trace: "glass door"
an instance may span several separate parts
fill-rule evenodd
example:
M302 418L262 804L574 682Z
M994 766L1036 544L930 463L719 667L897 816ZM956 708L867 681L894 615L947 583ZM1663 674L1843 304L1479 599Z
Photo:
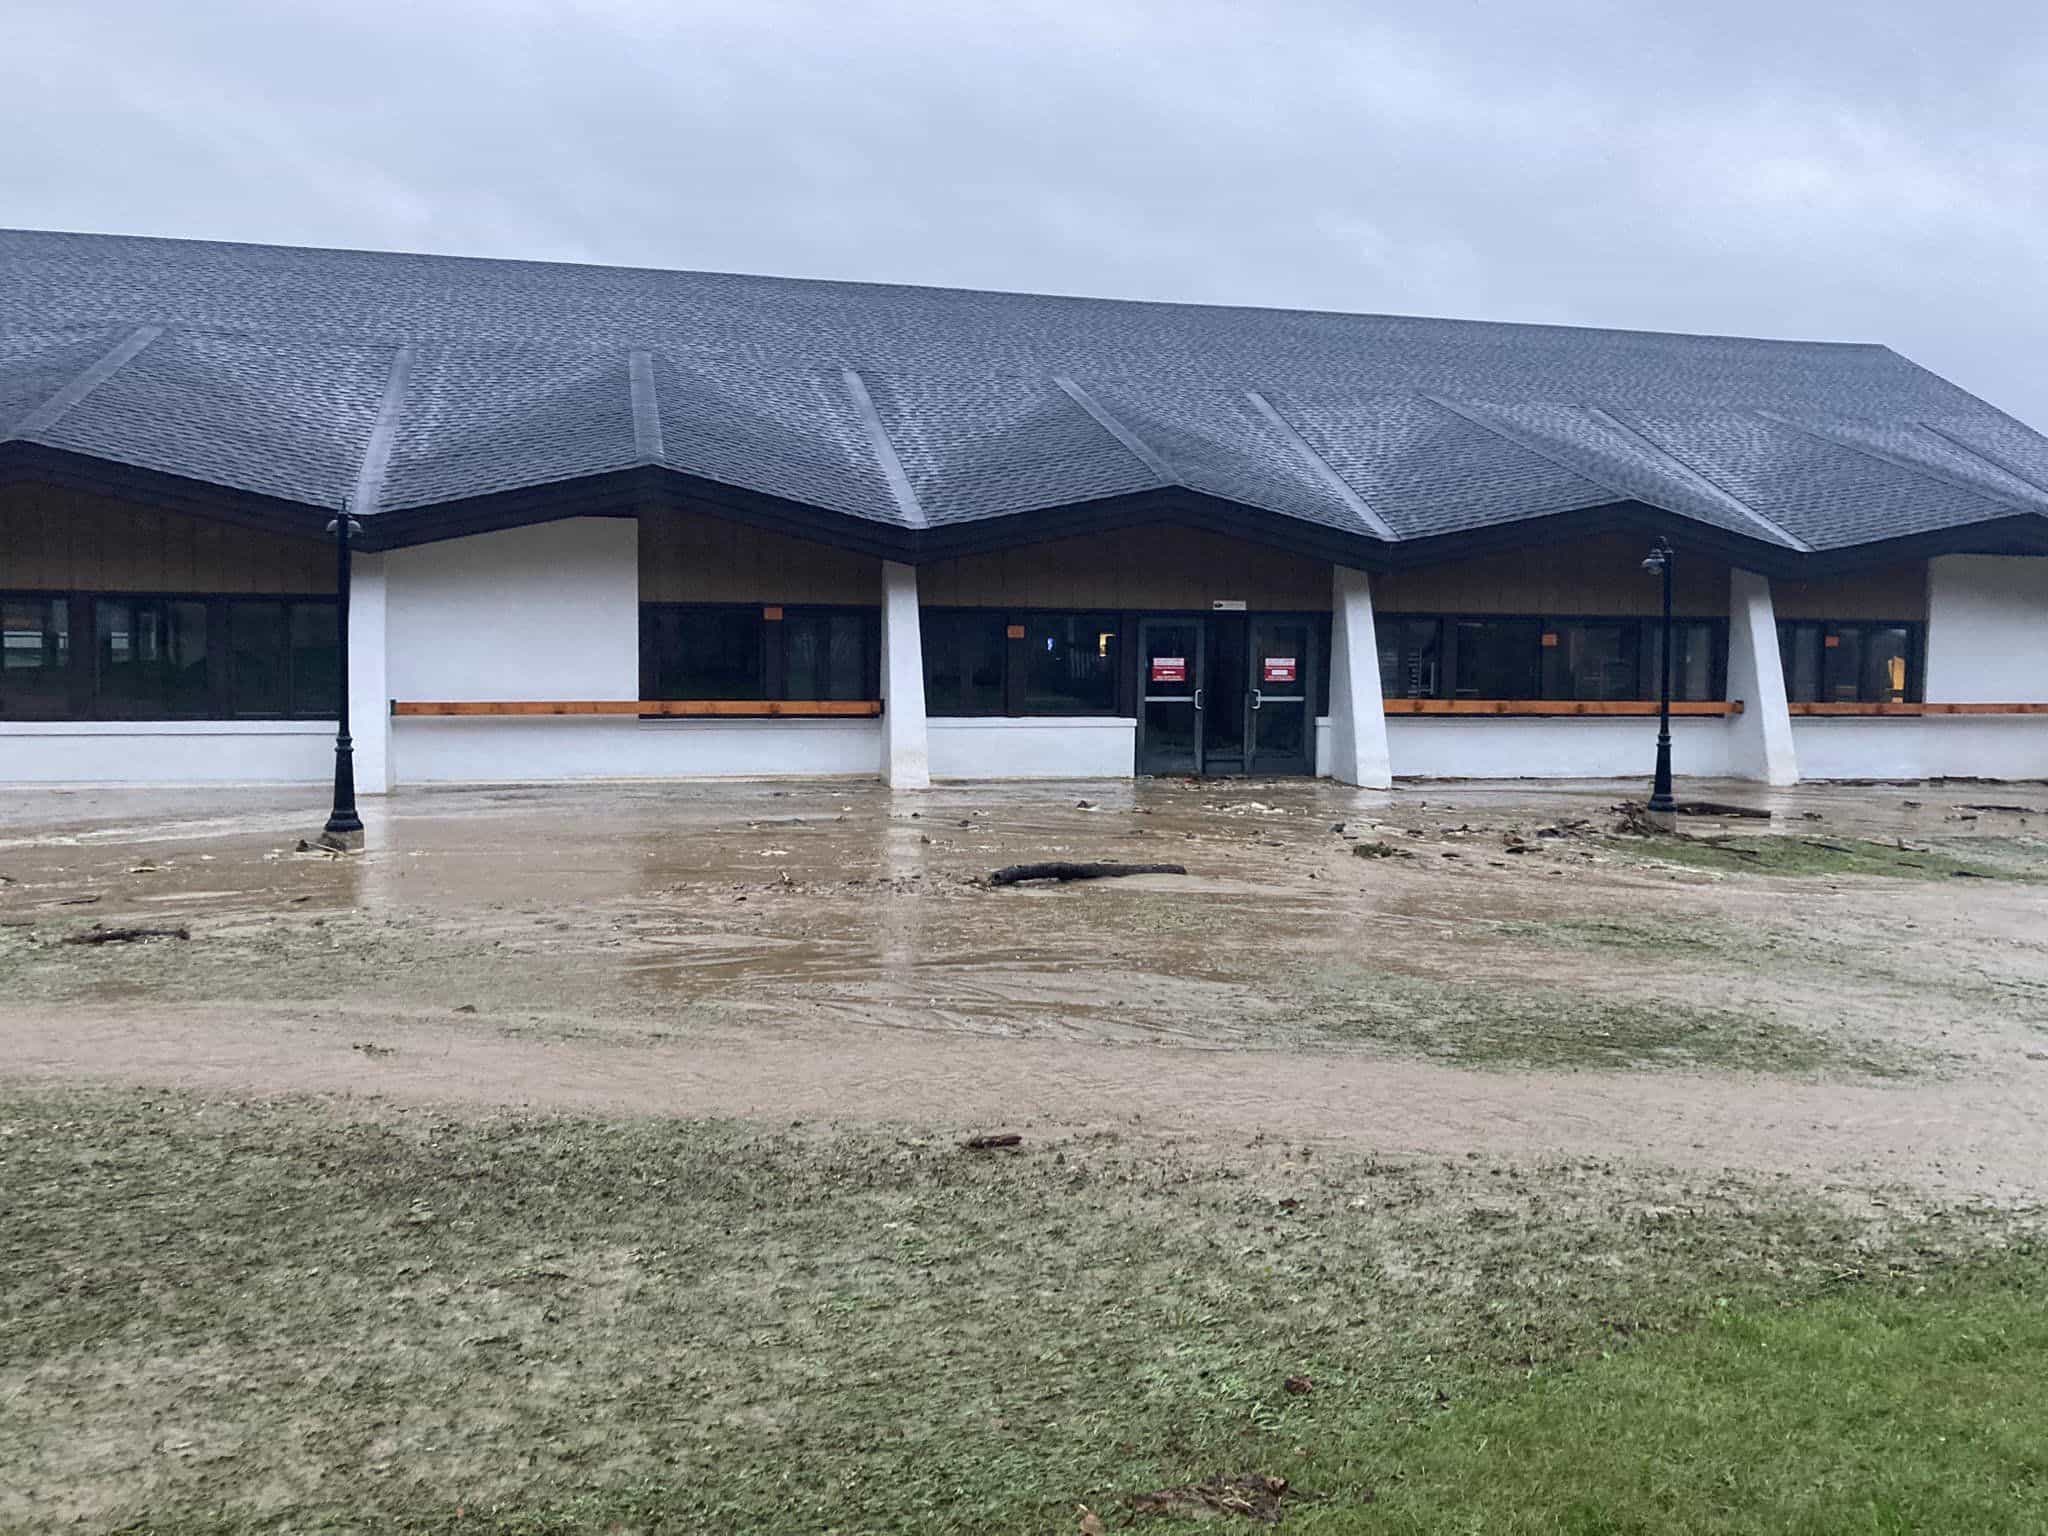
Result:
M1203 625L1200 619L1141 619L1137 630L1141 696L1136 767L1140 774L1198 774L1203 772Z
M1296 619L1254 619L1250 625L1248 733L1246 771L1256 774L1306 774L1313 771L1313 724L1310 714L1309 666L1312 640L1310 624Z
M1210 618L1205 625L1208 642L1202 679L1202 773L1209 775L1242 775L1248 771L1247 748L1251 700L1247 621L1243 615L1227 613Z

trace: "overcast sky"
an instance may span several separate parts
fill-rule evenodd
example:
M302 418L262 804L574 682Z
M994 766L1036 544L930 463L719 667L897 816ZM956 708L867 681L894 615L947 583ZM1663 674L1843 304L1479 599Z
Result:
M2036 0L1445 0L1408 4L1177 0L557 0L6 0L0 14L0 223L39 227L574 260L1185 300L1883 341L2048 429L2048 11Z

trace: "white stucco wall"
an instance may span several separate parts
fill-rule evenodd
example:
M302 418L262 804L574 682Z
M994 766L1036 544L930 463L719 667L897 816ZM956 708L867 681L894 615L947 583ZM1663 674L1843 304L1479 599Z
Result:
M931 718L927 724L931 775L935 778L956 780L1132 777L1135 769L1135 719L1111 717L950 718Z
M434 543L391 552L386 556L388 680L392 698L409 700L635 699L639 688L638 525L633 519L579 518Z
M2048 557L1950 556L1930 560L1925 696L1930 702L2048 702Z
M1803 780L1876 779L1915 779L1927 776L1929 759L1923 720L1910 717L1843 717L1794 717L1793 732Z
M1963 778L2048 780L2048 716L1933 716L1921 717L1794 717L1794 731L1802 774L1805 780Z
M2022 780L2048 779L2048 716L1930 716L1919 722L1931 774L1950 777ZM2009 699L1995 702L2023 702Z
M882 760L881 726L876 719L643 721L630 717L413 717L394 721L400 784L627 779L880 775Z
M0 783L198 784L321 783L332 781L336 724L299 721L193 721L185 722L0 722Z
M1657 731L1656 719L1623 717L1512 718L1391 716L1387 722L1392 771L1396 778L1649 778L1654 768ZM1674 771L1678 777L1725 776L1730 772L1730 734L1727 721L1717 718L1680 718L1672 722Z

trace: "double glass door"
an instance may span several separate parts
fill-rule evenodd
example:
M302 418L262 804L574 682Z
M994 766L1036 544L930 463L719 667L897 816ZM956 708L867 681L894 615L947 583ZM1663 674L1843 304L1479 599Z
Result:
M1313 724L1310 714L1309 664L1314 631L1306 620L1223 613L1209 617L1141 619L1139 625L1140 703L1137 770L1141 773L1216 775L1308 774L1313 771Z

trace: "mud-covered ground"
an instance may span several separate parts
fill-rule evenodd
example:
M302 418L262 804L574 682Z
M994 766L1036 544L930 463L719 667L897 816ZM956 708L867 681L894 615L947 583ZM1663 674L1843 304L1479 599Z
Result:
M1389 1152L1621 1156L1662 1165L1902 1182L1950 1194L2025 1201L2048 1186L2048 867L2048 788L1967 784L1815 788L1691 785L1686 792L1771 810L1769 822L1690 817L1681 841L1616 834L1618 786L1439 785L1368 794L1310 782L1160 782L940 789L912 795L841 783L620 786L410 792L370 806L365 850L339 857L294 850L323 814L305 792L14 792L0 806L0 1058L17 1080L127 1082L244 1094L319 1093L438 1105L1037 1130L1131 1129L1225 1145L1262 1132ZM984 880L996 867L1041 858L1183 863L1188 874L997 889ZM67 944L92 928L183 928L189 939Z
M370 806L363 852L300 851L325 809L308 794L35 792L0 797L0 1530L504 1532L1161 1530L1249 1489L1309 1532L1873 1530L2037 1530L2045 1513L2038 1246L2048 1161L2048 786L1687 790L1771 811L1769 820L1693 817L1680 839L1621 831L1617 787L1440 786L1369 795L1311 783L1156 783L890 793L843 783L412 792ZM991 870L1038 859L1184 864L1186 874L997 888Z

